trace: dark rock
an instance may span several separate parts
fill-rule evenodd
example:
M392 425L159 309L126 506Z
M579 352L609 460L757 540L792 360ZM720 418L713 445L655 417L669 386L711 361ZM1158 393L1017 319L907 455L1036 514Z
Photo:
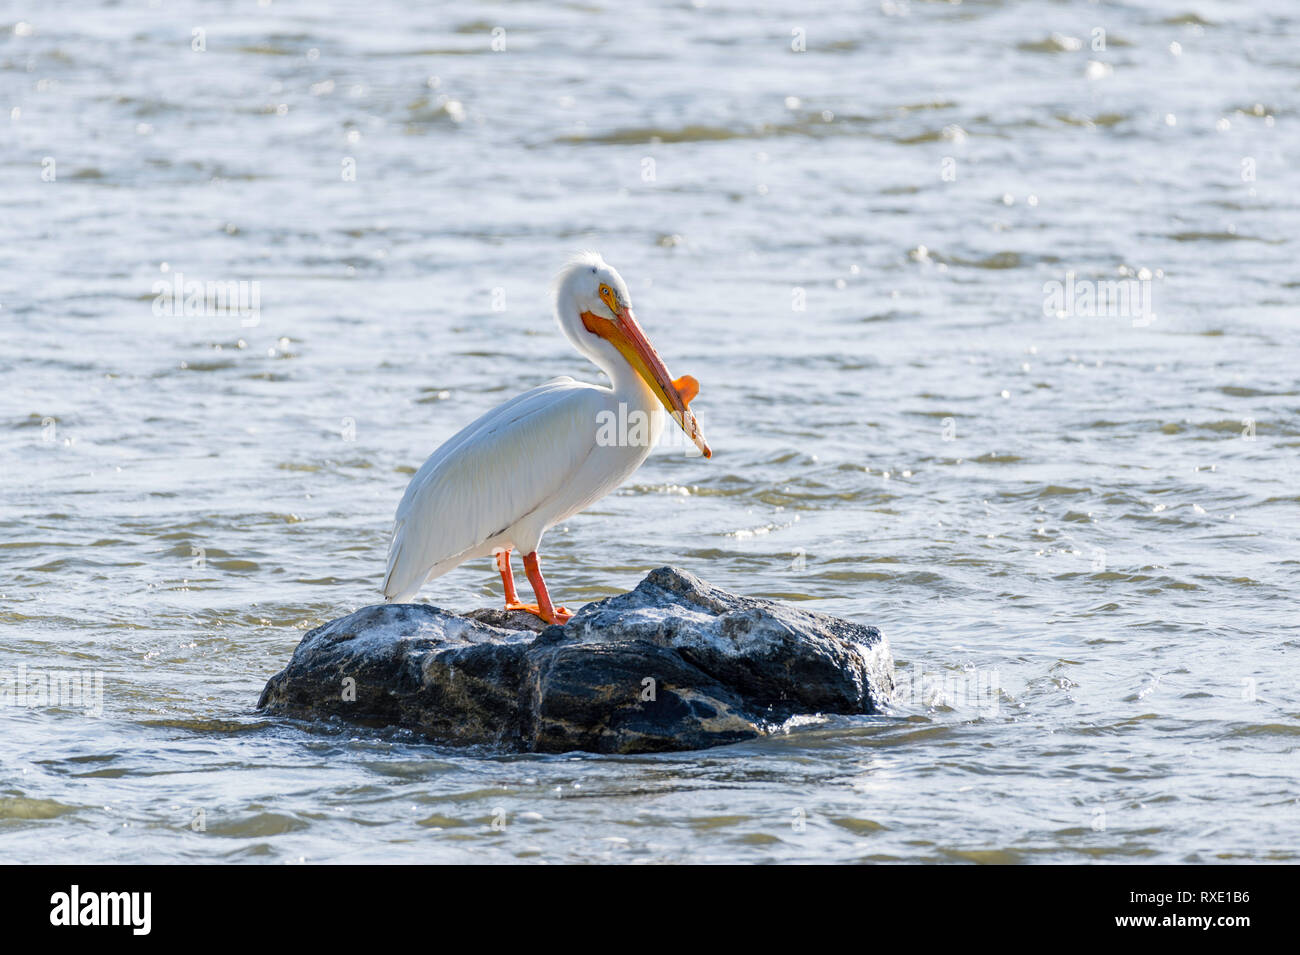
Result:
M584 606L566 626L547 626L523 611L479 610L462 616L425 604L387 604L367 607L306 633L286 668L268 682L257 705L268 712L305 718L338 717L361 724L404 726L440 742L494 745L521 751L626 753L694 749L751 739L778 730L792 715L820 713L867 714L878 711L893 690L892 661L888 645L877 629L779 602L730 594L674 567L652 571L633 591Z
M548 625L536 615L520 610L512 610L497 608L485 608L467 612L462 616L491 626L508 630L527 630L540 634Z

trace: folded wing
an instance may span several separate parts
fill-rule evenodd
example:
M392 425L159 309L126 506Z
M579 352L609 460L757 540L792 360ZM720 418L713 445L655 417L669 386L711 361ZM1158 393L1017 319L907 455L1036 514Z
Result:
M398 508L383 589L387 600L408 601L426 581L448 571L555 496L580 468L595 446L596 416L605 405L604 390L561 377L525 393L476 420L437 449L413 477Z

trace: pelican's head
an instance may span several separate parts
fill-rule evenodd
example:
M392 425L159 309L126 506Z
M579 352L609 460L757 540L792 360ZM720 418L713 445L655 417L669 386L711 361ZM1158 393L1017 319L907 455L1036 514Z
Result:
M582 352L608 371L622 364L630 367L640 377L705 456L711 458L711 451L689 406L698 391L698 384L688 375L674 382L662 361L635 319L627 287L622 277L597 254L588 252L579 255L569 262L557 277L555 289L556 317L566 337Z

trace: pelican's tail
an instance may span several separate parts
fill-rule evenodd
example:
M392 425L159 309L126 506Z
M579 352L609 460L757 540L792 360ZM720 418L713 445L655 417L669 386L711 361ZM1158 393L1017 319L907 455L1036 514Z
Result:
M408 602L415 597L424 581L424 576L413 572L410 560L402 561L402 540L405 521L397 521L394 526L388 552L386 573L382 586L382 591L386 602Z

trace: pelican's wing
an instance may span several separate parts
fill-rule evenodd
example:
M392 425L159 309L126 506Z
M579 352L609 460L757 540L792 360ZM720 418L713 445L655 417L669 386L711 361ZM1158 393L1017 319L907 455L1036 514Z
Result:
M398 508L383 589L387 600L409 600L429 578L452 569L473 551L520 520L560 490L585 461L595 445L596 415L605 405L602 389L566 378L559 378L525 393L479 418L438 448L413 477Z

